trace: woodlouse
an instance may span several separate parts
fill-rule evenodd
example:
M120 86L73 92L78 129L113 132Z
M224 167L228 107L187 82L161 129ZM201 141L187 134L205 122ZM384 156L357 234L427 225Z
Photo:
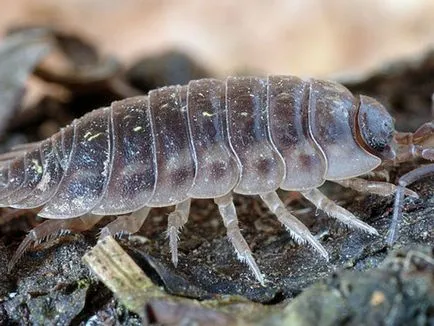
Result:
M328 254L320 243L299 220L286 209L276 192L278 188L300 192L317 207L347 225L375 234L376 230L324 196L317 188L327 180L362 191L385 195L393 194L397 189L394 218L398 219L403 193L418 197L405 185L434 170L432 165L415 170L403 178L398 187L386 182L367 181L356 177L374 170L384 162L398 162L420 157L433 160L434 150L424 145L434 129L432 123L425 124L413 134L395 132L392 118L380 103L366 95L354 96L343 86L334 82L315 79L303 80L294 76L270 76L266 78L252 77L229 77L225 80L205 79L191 81L188 85L165 87L151 91L147 96L135 97L112 103L110 107L95 110L76 120L49 139L22 147L3 156L0 172L0 205L18 208L43 207L39 215L49 219L32 230L22 243L11 261L11 267L30 244L65 230L81 231L91 228L105 215L122 215L102 229L101 235L138 232L151 208L175 205L175 209L168 217L168 232L173 264L178 264L177 237L180 229L188 220L191 198L213 198L218 207L231 242L241 260L246 261L259 282L264 283L264 279L239 228L231 193L258 195L298 242L309 244L327 260Z

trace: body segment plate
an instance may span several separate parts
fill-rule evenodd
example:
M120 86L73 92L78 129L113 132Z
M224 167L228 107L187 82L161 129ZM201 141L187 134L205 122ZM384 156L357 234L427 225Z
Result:
M233 192L244 194L257 194L269 192L278 188L284 176L284 165L283 160L272 144L270 139L268 130L267 101L267 83L266 79L251 77L228 77L227 82L226 100L227 106L227 114L229 137L230 143L239 161L240 173L240 180Z
M227 133L225 98L225 83L219 80L211 79L204 79L190 82L188 86L188 103L189 126L194 153L197 164L196 174L193 186L189 192L189 196L195 198L210 198L222 196L232 190L238 181L238 167L235 156L232 151L229 144Z
M156 148L157 176L157 181L154 194L148 205L152 207L167 206L175 204L188 198L188 192L193 184L195 168L189 136L186 103L186 92L182 90L182 86L171 86L154 90L149 93L150 110L153 123Z
M152 197L154 191L156 179L156 170L155 145L151 123L148 97L142 96L112 103L112 140L113 154L112 165L109 182L105 193L101 201L97 207L92 210L94 214L110 215L123 214L137 210L147 204Z
M291 76L270 76L268 80L269 94L268 100L269 118L269 126L272 139L277 149L284 159L286 170L285 177L280 186L283 190L304 190L317 187L323 183L326 170L326 161L322 152L313 140L309 132L308 110L309 98L309 84L299 78Z
M311 135L323 151L327 161L327 166L326 179L333 180L346 179L364 174L372 170L380 164L381 160L362 149L355 139L353 133L357 110L357 104L351 93L343 86L334 82L312 79L310 80L311 85L309 103L309 125L311 129Z
M73 123L74 129L74 139L68 165L56 194L44 207L38 215L49 218L66 218L80 216L85 214L92 210L99 202L104 194L109 175L109 168L111 167L110 128L111 112L110 107L93 111ZM70 139L65 139L65 141L70 141Z

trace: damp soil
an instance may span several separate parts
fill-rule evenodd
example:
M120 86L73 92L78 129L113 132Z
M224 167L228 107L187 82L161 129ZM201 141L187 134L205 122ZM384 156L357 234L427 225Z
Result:
M325 215L295 193L280 192L281 198L321 242L331 256L328 262L306 247L296 244L277 220L256 197L234 196L241 229L266 280L265 286L259 285L245 264L239 261L225 234L225 229L212 200L194 200L189 220L180 234L178 267L172 265L165 231L169 209L154 209L136 237L120 239L120 243L157 287L162 287L167 294L195 300L225 300L224 304L205 310L173 305L164 300L149 302L149 323L196 324L207 325L220 319L227 324L347 325L354 324L379 325L434 324L434 272L433 261L434 239L434 177L427 177L411 185L411 189L419 193L420 199L406 198L397 240L391 249L385 242L392 215L393 198L361 194L327 182L321 189L326 195L378 230L379 237L349 229ZM42 221L36 217L37 210L23 211L2 207L0 230L0 325L140 325L143 321L136 315L128 311L82 262L82 255L96 243L98 229L80 234L71 234L38 245L23 256L10 274L7 270L7 263L27 232ZM182 53L172 51L158 57L141 59L130 67L124 67L114 58L101 57L96 48L76 35L65 35L50 29L44 29L60 61L48 60L33 68L33 62L29 62L27 74L46 82L57 85L59 89L48 88L43 96L20 110L15 107L24 105L23 81L16 76L17 88L11 90L14 100L4 110L10 123L0 131L2 152L17 143L37 141L86 112L127 96L133 96L167 84L182 84L191 79L211 76L207 70ZM390 109L400 131L414 130L421 124L432 119L431 96L434 91L434 52L426 52L419 57L392 63L383 69L342 81L351 91L376 97ZM400 175L425 162L413 163L389 168L390 182L396 183ZM229 307L240 303L226 299L242 297L255 308L244 314ZM14 78L13 74L0 74L0 85ZM24 36L21 47L27 51L28 40ZM17 29L12 33L28 33L27 29Z

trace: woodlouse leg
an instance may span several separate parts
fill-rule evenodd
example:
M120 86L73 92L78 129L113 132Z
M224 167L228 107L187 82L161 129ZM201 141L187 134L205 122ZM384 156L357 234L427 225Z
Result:
M103 238L111 234L114 237L120 237L125 234L133 234L139 231L141 227L145 221L151 209L150 207L144 207L128 215L117 216L116 220L111 222L101 229L100 238Z
M329 215L335 218L348 226L358 228L375 235L379 235L376 229L361 221L349 211L338 205L328 198L317 189L312 189L307 191L301 192L305 198L314 204L317 208L322 210Z
M278 219L287 229L290 233L293 238L299 243L308 243L316 250L327 260L329 259L327 251L325 249L319 242L310 232L308 228L300 221L286 209L283 203L278 196L277 192L271 192L264 194L260 195L261 198L272 212L276 215Z
M8 264L8 271L10 272L19 259L26 251L32 243L37 244L45 240L47 241L71 232L82 232L90 229L104 216L100 216L89 214L81 217L69 219L57 219L47 220L43 222L36 227L32 229L21 243Z
M214 201L217 204L225 226L227 230L227 235L235 250L237 254L239 260L246 262L254 274L257 280L264 286L264 278L252 255L252 253L247 243L243 237L239 229L238 220L234 204L233 203L232 195L229 194L222 197L215 198Z
M369 172L364 175L370 178L380 180L384 180L385 182L389 182L390 180L390 174L389 170L388 170L384 168L380 169L377 169Z
M386 182L372 181L359 178L351 178L353 179L339 180L332 181L344 187L350 188L362 193L369 193L378 195L383 196L388 196L396 193L398 187L391 183ZM407 188L404 189L406 195L416 198L420 197L413 191Z
M399 185L395 197L393 215L391 225L388 233L387 242L389 246L393 244L397 236L397 231L399 222L402 215L402 205L404 197L404 191L405 187L414 182L426 176L434 173L434 164L428 164L430 165L423 166L409 172L400 177L398 183Z
M169 239L169 244L172 257L172 262L176 268L178 261L178 242L179 238L178 235L179 231L184 225L188 220L190 210L191 202L191 198L177 204L174 211L169 214L168 219L167 235Z

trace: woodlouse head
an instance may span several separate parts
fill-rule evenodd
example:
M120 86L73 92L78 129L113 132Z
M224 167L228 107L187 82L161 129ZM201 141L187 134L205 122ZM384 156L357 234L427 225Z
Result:
M380 158L386 160L393 160L395 157L395 152L393 148L393 136L395 132L393 119L384 107L384 106L374 99L366 96L361 95L360 97L359 108L357 116L358 132L358 137L362 143L362 146L371 153Z

